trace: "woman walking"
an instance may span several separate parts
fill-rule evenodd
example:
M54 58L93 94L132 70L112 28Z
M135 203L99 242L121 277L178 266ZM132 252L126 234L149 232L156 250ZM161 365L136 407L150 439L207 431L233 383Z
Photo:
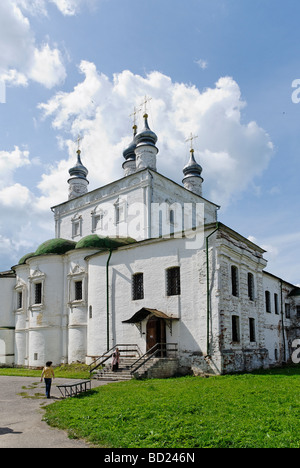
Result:
M55 379L54 371L52 367L52 362L48 361L42 372L41 379L41 383L44 377L44 379L46 387L46 395L47 399L51 399L50 395L52 380L52 378Z

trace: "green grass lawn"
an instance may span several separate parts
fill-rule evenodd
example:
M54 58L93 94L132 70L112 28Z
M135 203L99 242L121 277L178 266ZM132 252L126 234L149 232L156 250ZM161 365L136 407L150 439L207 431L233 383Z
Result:
M134 381L109 384L84 395L52 404L46 408L45 420L53 426L68 430L71 438L83 438L100 447L119 448L182 448L215 447L247 448L300 447L300 368L293 368L252 374L211 377L207 379L191 377L163 380Z
M82 364L73 364L69 365L62 365L58 367L54 368L55 376L57 378L84 379L89 379L90 377L89 370L89 366ZM0 368L0 375L9 376L32 377L40 377L43 370L37 370L25 368Z

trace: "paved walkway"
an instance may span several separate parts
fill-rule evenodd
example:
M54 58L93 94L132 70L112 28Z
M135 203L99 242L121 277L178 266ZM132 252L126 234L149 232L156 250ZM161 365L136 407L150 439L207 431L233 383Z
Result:
M45 385L37 378L10 377L0 376L0 448L89 448L88 444L82 441L70 440L65 432L51 428L42 419L44 415L44 411L42 407L55 401L61 399L61 395L56 385L70 382L68 379L55 379L53 383L51 392L52 400L47 400L44 396L44 391ZM92 381L92 388L106 384L106 382ZM36 398L27 398L31 396Z

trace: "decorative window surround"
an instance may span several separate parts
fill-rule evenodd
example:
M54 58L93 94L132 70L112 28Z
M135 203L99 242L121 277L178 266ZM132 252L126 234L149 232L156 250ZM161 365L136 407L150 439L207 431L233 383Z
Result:
M73 239L77 237L82 237L82 226L83 220L81 215L80 217L77 213L71 220L72 226L72 237Z
M26 285L20 281L18 281L18 282L14 289L15 289L15 311L20 313L24 311L26 302Z
M104 214L103 210L102 210L97 207L91 212L92 218L92 232L102 231L103 229L103 224Z
M44 307L44 287L46 275L42 272L40 271L38 267L37 268L29 278L29 310L34 311L38 311L43 309ZM38 304L36 304L36 286L41 283L41 302Z
M125 222L127 217L127 201L119 198L118 199L114 205L115 209L115 223L116 225L120 223Z
M87 282L87 274L84 268L77 264L73 269L67 276L68 280L68 306L71 307L86 306L87 302L87 290L86 286ZM76 297L76 283L81 283L82 293L82 298L77 300ZM77 295L78 293L78 286L77 288Z

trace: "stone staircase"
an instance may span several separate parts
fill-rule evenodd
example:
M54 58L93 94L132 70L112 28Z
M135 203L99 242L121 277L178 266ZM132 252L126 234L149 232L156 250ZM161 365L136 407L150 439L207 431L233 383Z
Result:
M110 363L96 372L93 377L94 379L106 381L127 381L132 379L155 378L168 378L174 376L178 370L178 360L174 358L154 358L150 360L135 372L131 375L131 365L136 362L136 358L122 358L120 364L118 371L114 372Z
M98 380L113 381L122 381L131 380L133 377L130 371L130 367L137 359L137 357L125 357L121 359L119 368L117 372L112 371L112 366L109 362L105 364L102 369L99 369L94 373L93 378Z
M168 344L158 344L142 356L140 349L137 345L117 345L105 354L95 359L90 366L91 378L99 380L110 381L123 381L130 380L134 378L138 379L147 378L168 378L177 374L179 369L179 362L177 358L177 343L170 343ZM119 370L114 372L111 365L113 352L118 347L121 354Z

